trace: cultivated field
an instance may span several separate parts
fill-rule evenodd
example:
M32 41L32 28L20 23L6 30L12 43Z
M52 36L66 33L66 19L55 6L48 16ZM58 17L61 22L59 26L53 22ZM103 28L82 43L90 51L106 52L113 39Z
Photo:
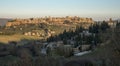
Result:
M6 35L0 35L0 42L3 43L8 43L10 41L19 41L23 39L34 40L40 39L40 37L34 36L28 36L16 34L17 35L8 35L10 36Z

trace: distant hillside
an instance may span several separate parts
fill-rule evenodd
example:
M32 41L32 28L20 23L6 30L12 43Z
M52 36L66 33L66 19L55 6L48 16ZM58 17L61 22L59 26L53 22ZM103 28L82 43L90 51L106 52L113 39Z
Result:
M12 19L2 18L0 18L0 26L4 26L9 20L13 20Z

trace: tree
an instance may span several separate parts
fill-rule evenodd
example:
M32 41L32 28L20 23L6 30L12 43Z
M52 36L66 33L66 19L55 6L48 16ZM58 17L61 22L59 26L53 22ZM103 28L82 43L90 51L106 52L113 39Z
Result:
M47 42L53 42L55 38L56 37L50 36L51 37L47 38Z
M76 47L83 44L83 34L78 35L75 39L76 43L75 43L74 47Z
M107 30L106 29L110 27L107 22L104 21L102 22L100 27L103 32Z
M78 34L82 32L83 32L84 28L81 26L76 26L76 28L75 33Z
M30 60L31 56L31 53L29 49L25 48L17 48L19 49L15 52L17 52L17 56L18 56L22 59Z
M61 55L59 56L69 57L73 55L73 50L71 46L59 46L56 50L56 54Z
M65 39L63 39L63 44L67 44L67 40Z
M50 47L48 47L46 51L47 55L49 56L53 55L50 53L52 52Z
M99 31L99 27L100 29L99 25L95 24L89 27L89 32L92 33L98 33Z
M116 27L117 28L119 28L120 27L120 23L117 22Z

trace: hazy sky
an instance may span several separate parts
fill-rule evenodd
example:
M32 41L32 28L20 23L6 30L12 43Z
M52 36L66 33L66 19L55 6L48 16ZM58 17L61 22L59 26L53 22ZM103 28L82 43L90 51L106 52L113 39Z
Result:
M50 16L74 16L87 17L91 17L95 19L100 19L111 18L109 17L114 18L119 18L120 16L120 0L0 0L0 18L16 18L33 17Z

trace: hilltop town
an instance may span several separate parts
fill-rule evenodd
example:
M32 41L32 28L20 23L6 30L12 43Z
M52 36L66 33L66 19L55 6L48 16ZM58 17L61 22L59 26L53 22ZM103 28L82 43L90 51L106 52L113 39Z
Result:
M83 27L84 29L89 30L90 26L95 25L95 24L100 25L104 22L107 22L110 27L115 27L116 25L116 21L112 20L111 18L107 21L100 22L96 22L91 18L86 18L75 16L58 17L52 17L48 16L50 17L33 18L19 19L18 18L10 20L6 23L5 27L0 29L1 31L0 30L0 35L12 35L16 34L14 35L18 34L26 36L29 36L35 38L41 38L45 39L48 38L52 36L58 35L64 32L64 30L69 31L69 30L73 30L73 31L79 26ZM9 38L8 41L10 40Z
M120 6L120 0L0 0L0 66L120 66Z
M24 66L22 65L29 66L38 66L36 65L45 66L49 65L52 66L56 66L57 63L63 61L65 61L65 62L60 64L57 66L65 66L61 64L65 64L69 66L69 63L73 63L71 60L70 62L66 59L72 59L72 60L77 58L80 59L85 55L85 54L90 58L94 58L93 56L95 55L96 57L96 52L104 57L105 56L103 53L103 52L107 54L109 52L113 52L107 50L105 45L107 45L108 46L114 39L116 35L119 36L118 31L119 33L120 23L118 20L112 20L112 18L111 18L107 21L101 21L97 22L95 21L91 18L86 18L76 17L78 16L72 17L68 16L66 17L52 17L38 18L18 19L13 19L7 22L6 25L0 28L0 58L1 60L1 57L5 58L7 57L9 58L14 57L15 59L9 63L6 64L4 61L0 60L1 63L0 62L0 66L1 64L9 66L14 66L12 65L19 66L17 65ZM94 65L94 63L99 64L96 66L101 66L104 64L104 60L101 60L101 58L98 54L98 58L99 57L97 61L88 61L90 65L91 64ZM115 46L115 51L118 51L119 54L119 47L118 43L119 43L117 39L117 43L116 43L118 46ZM83 63L79 62L82 64L87 64L87 61L85 61L81 60L85 63ZM39 65L38 61L42 61L40 63ZM100 61L102 61L102 63L97 63ZM50 65L51 60L53 61L52 64L51 63ZM114 56L110 54L110 56L111 56L115 57ZM44 62L47 63L49 64L44 64ZM109 58L109 56L107 57L104 58ZM11 58L10 60L7 62L10 62ZM110 47L107 48L111 48L111 45ZM102 48L104 48L104 49L100 49ZM83 58L87 58L85 57L83 57ZM106 60L105 60L106 62L108 61ZM111 62L113 61L111 60L110 60ZM91 54L90 56L88 55ZM62 61L58 61L59 60L60 60ZM13 62L16 61L15 63Z
M35 18L23 19L14 19L8 22L7 21L6 27L14 26L28 24L35 24L44 23L52 25L54 24L57 25L70 24L76 24L80 23L89 24L93 24L94 22L95 21L91 18L84 18L76 16L72 17L71 16L61 17L49 17L51 16L47 17L41 18L43 17L39 18Z

